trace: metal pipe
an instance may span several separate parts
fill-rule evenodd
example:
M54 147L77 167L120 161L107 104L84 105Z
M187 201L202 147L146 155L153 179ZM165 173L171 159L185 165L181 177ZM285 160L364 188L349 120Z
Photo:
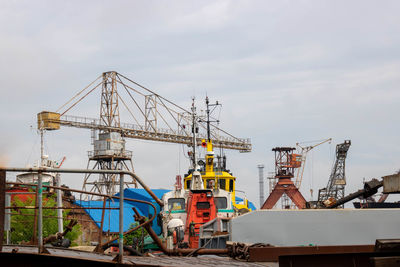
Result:
M13 167L9 168L0 168L0 171L19 172L37 172L41 171L43 172L66 173L85 173L108 174L125 174L130 176L138 181L139 183L146 191L161 207L165 205L164 204L151 190L143 181L141 178L134 173L129 171L121 170L99 170L77 169L59 169L43 167L37 168L38 167L32 168L18 168ZM45 185L47 186L45 187L51 187L49 186Z
M63 169L41 168L0 168L0 172L2 171L19 172L39 172L40 175L42 171L43 172L70 173L99 173L118 174L122 175L125 174L129 175L137 180L142 186L153 198L160 206L163 206L163 202L144 184L142 180L133 173L128 171L118 170L98 170L76 169ZM145 227L149 234L153 239L159 245L163 252L169 255L187 255L193 252L195 249L176 249L170 250L165 247L160 240L157 235L150 226L150 224L154 219L156 215L156 209L154 205L150 202L132 199L125 199L131 201L145 203L150 205L154 208L154 213L150 220L142 222L141 226ZM228 253L228 249L197 249L199 250L195 253L199 255L210 254L219 255L223 254L224 255ZM75 192L87 193L104 197L109 197L109 196L97 193L87 192L81 190L69 189L46 185L46 187L58 189L67 190ZM114 198L124 199L123 192L121 189L121 183L123 188L123 177L121 177L120 182L121 197L111 196ZM24 184L22 183L7 183L10 184ZM109 240L106 244L113 241ZM41 184L37 187L41 188ZM123 240L121 237L120 241Z
M38 207L32 206L7 206L4 208L9 209L38 209ZM85 209L103 209L102 207L69 207L68 209L72 210L76 209L80 210ZM42 207L42 209L46 209L57 210L65 209L62 207ZM119 210L119 207L111 208L113 207L106 207L105 209L115 210ZM53 216L54 218L58 218L58 216Z
M124 198L123 193L123 175L127 174L131 176L136 179L142 186L153 198L157 203L163 206L163 202L144 184L142 180L133 173L128 171L116 170L97 170L75 169L63 169L41 168L0 168L0 171L5 170L5 171L20 172L39 172L39 180L41 180L41 172L44 171L48 172L67 173L104 173L119 174L121 175L120 182L120 197L111 196L114 198L120 198L120 208L122 208L122 212L120 212L120 229L119 233L120 245L122 241L122 249L120 249L120 255L118 259L122 263L123 247L123 223L121 223L123 220L123 202ZM141 226L148 224L153 221L156 215L156 209L154 205L149 202L131 199L128 200L138 202L149 204L153 207L154 211L152 218ZM107 197L107 195L100 194L96 194L79 190L75 190L67 189L70 191L85 193ZM39 240L39 254L42 250L43 240L41 240L41 244ZM45 186L49 188L65 189L59 187L49 186ZM39 220L43 219L42 218L42 214L39 215ZM24 184L22 183L8 183L11 184ZM41 189L41 184L37 186ZM40 204L40 211L42 208Z
M4 229L6 232L6 244L9 245L10 243L10 239L11 221L11 213L10 209L5 208L5 224ZM5 203L6 207L11 205L11 195L7 193L6 192L5 199Z
M123 208L124 194L124 176L121 172L120 177L120 197L119 201L120 205L119 213L119 262L122 263L123 261L123 216L124 212Z
M105 196L103 199L103 205L101 221L100 229L98 239L98 244L101 244L102 242L102 235L104 224L104 218L105 214L106 202L107 198Z
M4 227L5 219L4 221L5 215L5 205L6 185L6 172L4 171L0 171L0 252L2 252L3 245Z
M348 195L338 200L332 205L327 207L328 209L332 209L337 207L358 197L362 196L366 198L373 195L377 192L379 188L383 186L383 181L379 181L376 179L372 179L364 184L364 189L358 191Z
M58 232L61 233L63 232L63 216L62 201L61 190L59 189L56 190L57 194L57 208L58 206L57 214L58 220L57 218L58 224ZM61 180L59 172L56 176L56 183L59 188L61 185Z
M46 185L47 188L66 190L78 193L85 194L89 194L98 196L102 197L119 199L119 196L111 196L93 192L89 192L81 190L68 188L54 186ZM142 200L128 198L124 197L125 200L128 201L143 203L149 205L151 205L154 210L156 210L155 206L150 202ZM27 186L37 187L37 185L35 184L24 183L16 182L6 182L6 184L22 185ZM100 209L102 208L88 207L88 209ZM81 209L72 207L70 208L67 209ZM151 221L153 220L155 216L154 216L149 220ZM119 209L117 208L105 208L108 209ZM21 208L25 208L27 207L23 207ZM48 208L46 207L45 207L43 208ZM55 206L54 209L56 208Z
M40 254L43 250L43 209L42 204L43 206L42 199L42 173L40 170L38 173L38 241L39 249L38 253Z
M156 216L157 209L156 208L151 202L134 200L135 201L147 204L151 206L153 208L154 212L153 216L148 220L143 222L142 224L140 221L140 224L132 229L129 230L124 233L124 235L128 234L135 231L136 230L141 227L144 227L145 225L149 225L154 219ZM114 238L101 245L103 249L109 245L107 244L109 244L117 240L119 238L117 237L115 238ZM129 199L125 198L125 200L127 200L132 201ZM135 211L135 208L134 209Z
M146 230L152 238L164 253L168 255L186 255L190 254L194 252L199 255L227 255L228 253L228 249L208 249L204 248L192 249L182 249L178 248L170 249L166 248L165 246L151 227L148 224L144 226Z
M179 249L181 248L168 249L154 231L149 224L147 224L143 226L151 237L156 243L163 252L168 255L184 255L195 254L193 253L200 255L227 255L228 253L228 249L207 249L203 248L191 249ZM145 221L145 217L139 215L135 207L133 209L140 223L142 223Z
M150 202L141 200L126 198L123 196L124 200L142 203L152 206L154 211L153 215L149 220L145 221L144 216L139 225L122 234L125 235L134 231L143 226L155 242L156 242L163 252L169 255L187 255L197 250L196 254L201 255L224 255L228 254L228 249L175 249L171 250L166 248L155 232L154 232L150 226L150 224L154 219L156 215L156 207ZM75 189L58 187L56 186L46 186L46 187L55 189L66 190L79 193L96 195L107 198L112 198L121 199L117 196L110 196L98 193L84 191ZM8 182L5 184L10 184L30 186L37 187L37 184L29 184L13 182ZM118 237L112 239L105 243L100 245L104 247L120 238ZM12 171L27 171L26 169L20 168L12 168L11 172ZM100 170L94 172L103 173L105 172L99 172ZM38 171L36 170L29 170L32 171ZM0 169L0 175L2 170Z
M37 243L37 224L38 208L37 210L38 204L38 189L37 185L34 186L35 190L35 205L36 209L34 211L34 219L33 232L31 242L32 245L36 245Z

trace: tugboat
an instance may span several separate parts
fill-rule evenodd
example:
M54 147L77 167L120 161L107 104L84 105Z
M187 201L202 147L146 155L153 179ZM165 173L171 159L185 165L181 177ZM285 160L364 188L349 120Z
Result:
M244 195L243 199L236 196L237 191L235 187L236 178L226 168L226 156L217 156L217 162L214 161L214 154L212 142L210 136L210 106L208 97L206 97L207 115L207 140L202 140L202 147L205 147L207 149L205 159L199 161L201 167L200 171L205 188L216 188L230 192L231 194L232 205L236 212L243 213L249 212L254 209ZM187 189L191 188L191 183L194 169L191 169L184 179L184 188Z
M194 104L192 105L193 135L192 150L190 154L192 167L184 179L184 188L182 188L181 179L178 175L174 190L163 195L164 208L161 213L163 228L164 238L170 238L171 247L175 246L182 247L198 248L200 227L206 223L218 218L231 218L241 213L252 211L246 198L243 201L243 205L237 202L235 196L235 178L225 169L226 158L221 162L221 157L218 157L217 165L214 161L214 154L212 142L210 136L209 101L206 97L207 111L207 140L202 140L202 146L206 148L206 155L204 160L197 160L196 147L196 133L197 135L196 117Z

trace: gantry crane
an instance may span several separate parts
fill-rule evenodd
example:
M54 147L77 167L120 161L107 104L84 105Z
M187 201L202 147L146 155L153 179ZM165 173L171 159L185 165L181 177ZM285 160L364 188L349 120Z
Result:
M117 72L112 71L104 73L69 100L55 112L45 111L38 114L38 128L42 130L56 130L63 126L91 129L94 148L89 154L88 169L91 162L95 162L93 168L102 169L129 169L129 161L133 172L132 157L132 152L125 150L125 138L130 138L191 145L193 144L191 121L191 112L170 101L147 88ZM251 152L251 144L250 139L237 138L213 124L209 124L212 128L210 134L215 147L238 150L242 152ZM101 102L99 119L77 116L72 116L67 113L97 89L101 87ZM91 186L90 191L105 194L115 194L115 187L119 184L118 177L114 175L100 175L98 179L93 180L91 176L86 176L84 180L83 189L87 191L87 186ZM120 103L125 107L125 114L130 115L132 123L121 123L120 118ZM197 136L197 144L201 144L201 140L206 138L206 134L200 132ZM200 129L206 129L205 123L198 123ZM135 185L135 181L128 181L126 185Z
M300 189L303 177L308 152L317 147L327 142L331 142L332 138L327 138L329 139L315 141L299 143L296 143L297 150L300 154L296 154L301 163L299 168L295 169L295 176L296 178L294 184L296 188ZM289 207L292 209L296 208L296 206L294 203L290 203L290 201L289 197L285 194L281 197L283 198L282 204L282 208L284 209ZM308 146L303 146L302 144L306 143L310 143L312 142L317 142L316 144Z
M277 147L272 149L275 153L275 175L277 182L274 187L272 191L260 209L272 209L283 194L287 195L299 209L306 208L307 203L305 199L301 193L298 189L294 184L292 180L294 176L294 170L301 167L301 161L298 154L294 154L293 152L296 148L288 147Z
M319 190L318 199L318 203L324 203L325 207L326 206L331 204L326 202L334 202L338 199L343 198L345 193L346 178L345 173L345 162L349 148L351 144L351 140L345 140L344 143L338 144L336 147L336 159L330 176L328 182L327 187Z

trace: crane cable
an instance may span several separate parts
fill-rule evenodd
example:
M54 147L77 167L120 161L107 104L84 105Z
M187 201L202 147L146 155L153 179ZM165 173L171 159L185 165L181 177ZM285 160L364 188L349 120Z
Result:
M102 75L99 75L96 79L83 89L80 91L68 101L63 105L59 108L58 108L56 112L58 112L64 107L68 104L74 99L77 97L88 88L98 80Z

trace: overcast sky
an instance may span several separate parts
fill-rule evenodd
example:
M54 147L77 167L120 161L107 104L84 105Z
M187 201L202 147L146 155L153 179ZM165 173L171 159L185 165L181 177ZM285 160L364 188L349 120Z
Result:
M132 1L4 1L0 2L0 60L1 120L0 160L3 165L23 167L39 159L39 139L36 129L36 114L43 110L55 110L104 71L115 70L150 88L168 99L188 108L192 95L201 103L206 95L222 103L221 127L236 136L252 138L253 152L245 154L227 150L229 168L237 178L237 189L245 190L249 199L259 206L257 164L265 164L266 172L273 171L273 155L271 149L277 146L294 146L298 142L333 138L332 144L324 144L310 152L301 192L310 200L310 191L326 186L334 158L335 145L347 139L352 141L346 167L348 183L347 193L361 188L363 180L394 173L400 168L399 124L398 119L400 96L400 1ZM181 145L128 140L126 148L133 151L135 171L153 188L171 188L176 174L184 174L190 164L183 156ZM85 168L87 163L87 151L91 150L89 130L68 128L63 128L59 131L46 133L46 153L57 161L66 156L65 168ZM98 116L100 96L98 100L79 106L68 114L82 116ZM65 176L63 182L76 188L81 188L83 177Z

